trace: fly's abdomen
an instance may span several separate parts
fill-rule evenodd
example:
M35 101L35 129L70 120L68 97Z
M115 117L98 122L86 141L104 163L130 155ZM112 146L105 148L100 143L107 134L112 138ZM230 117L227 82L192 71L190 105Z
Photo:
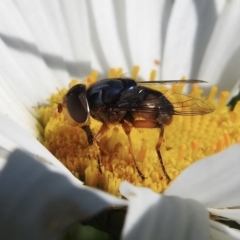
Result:
M144 118L142 119L153 121L159 124L163 124L163 125L171 123L174 110L173 106L169 100L164 96L164 94L158 91L154 90L153 89L141 86L138 86L138 94L142 96L140 97L141 101L139 101L138 106L135 112L133 112L134 118Z

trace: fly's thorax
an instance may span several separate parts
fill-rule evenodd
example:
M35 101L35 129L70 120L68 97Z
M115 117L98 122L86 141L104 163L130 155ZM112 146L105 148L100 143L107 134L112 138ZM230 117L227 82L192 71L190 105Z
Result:
M103 123L106 122L112 124L116 124L120 122L124 117L126 115L126 111L124 111L116 109L109 107L109 105L103 104L103 105L95 107L93 107L90 109L90 113L93 118Z

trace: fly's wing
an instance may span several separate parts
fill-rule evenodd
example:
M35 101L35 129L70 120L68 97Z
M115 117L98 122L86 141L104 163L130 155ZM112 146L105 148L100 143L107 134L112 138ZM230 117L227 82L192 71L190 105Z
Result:
M144 91L140 91L139 89L135 88L129 91L121 97L119 101L114 107L114 109L122 110L123 111L148 113L157 112L160 114L164 114L165 113L173 115L180 115L187 116L202 115L210 113L214 111L214 108L207 101L193 97L194 96L182 94L170 91L166 91L163 93L160 92L156 95L146 99L144 97Z
M136 81L136 83L140 85L144 84L142 85L149 84L165 84L163 85L168 84L190 84L203 83L207 83L206 81L193 79L188 79L190 80L161 80L145 81Z
M203 99L192 97L194 96L174 92L171 90L166 90L166 87L165 87L161 89L165 89L163 92L164 96L166 97L173 107L174 111L173 112L174 115L179 115L188 116L201 115L210 113L214 111L214 107L212 105L202 98ZM149 86L150 84L152 88L155 84L155 86L158 86L170 84L190 84L207 83L206 81L194 79L191 79L187 80L172 80L154 81L137 81L138 86L139 85L144 85ZM165 112L169 111L168 103L166 103L165 106L160 112ZM159 89L159 87L155 88L153 89Z
M173 106L174 110L174 115L192 116L197 115L202 115L210 113L214 111L214 108L211 103L207 102L207 100L193 97L194 96L179 93L173 92L169 94L166 92L165 94L166 98L170 101Z

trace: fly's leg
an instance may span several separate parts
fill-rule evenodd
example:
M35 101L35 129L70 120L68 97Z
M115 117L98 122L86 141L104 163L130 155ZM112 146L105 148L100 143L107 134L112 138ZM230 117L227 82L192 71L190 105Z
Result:
M98 143L99 141L107 131L108 131L109 127L106 123L103 123L100 129L93 139L94 152L96 152L98 164L99 171L102 175L102 171L101 167L102 163L101 158L100 151Z
M140 170L136 162L135 156L134 156L132 143L130 135L131 129L131 127L129 123L125 121L124 121L120 124L122 124L122 127L124 131L128 138L129 145L129 149L133 159L134 163L135 166L138 173L142 180L146 179L142 172Z
M161 168L165 177L166 177L168 184L171 180L171 179L168 174L165 168L162 157L160 152L160 148L163 140L164 130L164 126L162 124L160 125L157 123L151 121L143 120L134 120L130 122L132 123L134 127L139 128L160 128L160 132L158 141L155 148L159 159Z
M167 180L167 184L168 183L172 180L171 179L168 174L165 168L162 157L160 152L160 148L163 140L164 131L164 127L162 124L160 127L160 132L158 141L155 148L159 159L160 163L163 173Z
M89 126L90 125L86 125L81 127L85 132L86 133L89 145L92 145L93 143L93 138L94 138L91 130Z

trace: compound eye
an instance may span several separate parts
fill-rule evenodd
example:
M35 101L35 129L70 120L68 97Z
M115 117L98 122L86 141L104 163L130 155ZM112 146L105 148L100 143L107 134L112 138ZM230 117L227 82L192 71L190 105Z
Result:
M88 102L86 96L86 88L84 85L80 84L78 84L71 88L66 95L67 100L66 103L68 111L71 117L75 122L80 123L84 123L88 121L89 115L89 109Z

